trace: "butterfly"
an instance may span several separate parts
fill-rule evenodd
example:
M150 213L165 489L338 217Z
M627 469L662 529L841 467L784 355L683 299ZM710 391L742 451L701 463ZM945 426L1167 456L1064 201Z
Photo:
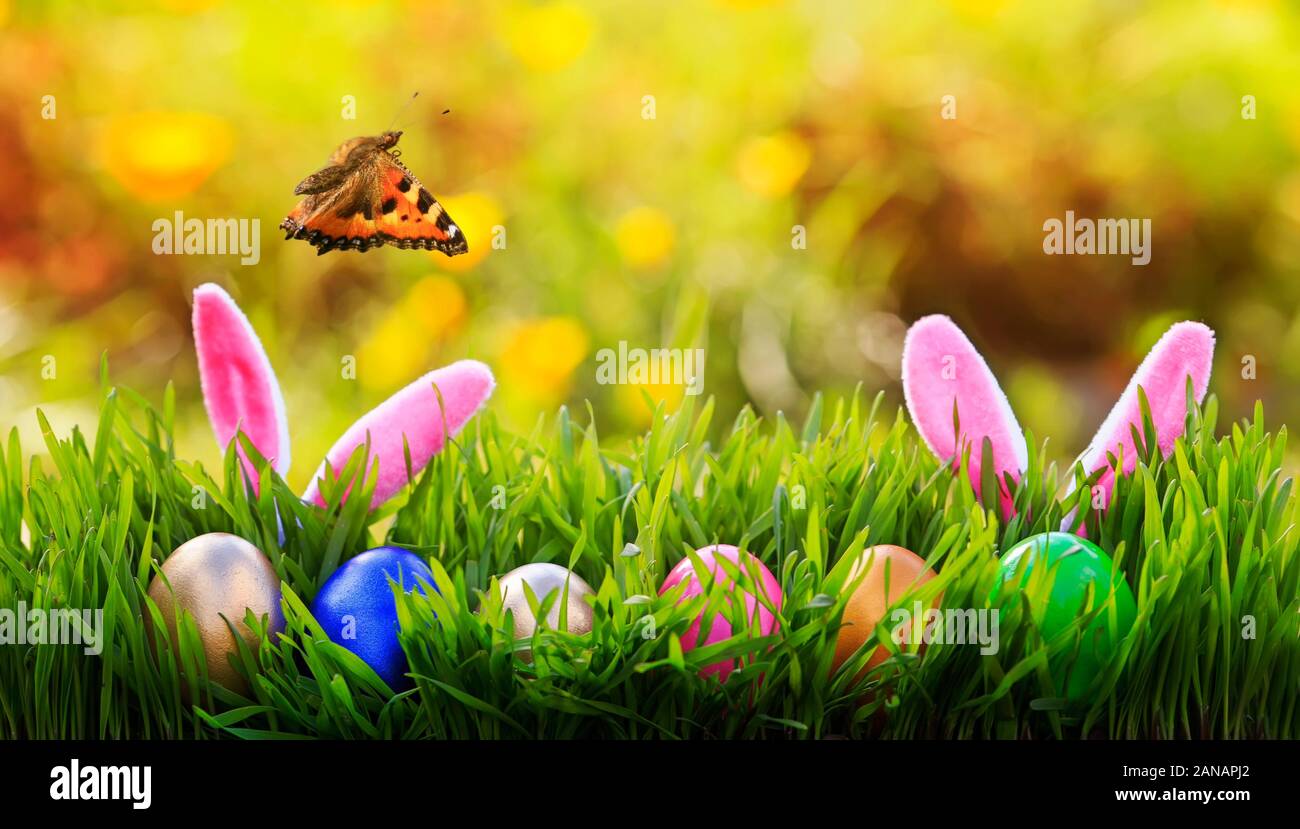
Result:
M451 257L469 250L463 232L419 180L398 160L397 153L392 152L403 132L389 131L374 137L357 137L344 142L332 154L329 165L303 179L294 189L295 195L304 196L279 226L286 231L286 239L301 239L316 247L319 256L336 249L365 251L388 244L401 248L437 250Z

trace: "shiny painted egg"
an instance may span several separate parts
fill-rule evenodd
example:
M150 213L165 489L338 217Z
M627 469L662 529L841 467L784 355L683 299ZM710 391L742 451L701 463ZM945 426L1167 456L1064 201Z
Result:
M161 572L149 585L148 594L165 618L173 648L177 640L177 610L192 615L202 643L209 679L237 693L246 693L249 685L229 660L239 652L232 626L249 648L256 648L259 639L243 622L248 610L269 621L269 631L278 632L284 629L279 577L268 559L257 547L240 537L225 533L208 533L192 539L179 546L161 565ZM147 626L151 641L157 646L152 627Z
M865 642L876 641L875 629L886 615L904 596L936 576L935 572L927 567L924 559L905 548L893 545L877 545L865 550L854 564L846 584L851 585L862 576L845 606L831 667L837 669L852 657ZM885 647L877 644L858 675L858 679L887 660L892 653Z
M585 599L596 594L588 583L575 573L556 564L539 562L524 565L511 571L499 579L499 587L503 600L503 609L513 612L515 639L531 638L537 627L537 623L529 604L523 587L526 583L540 605L553 592L561 591L561 596L555 600L547 613L545 624L552 629L559 629L561 605L565 606L567 632L583 635L591 631L593 620L593 606ZM564 594L567 585L567 603Z
M386 546L363 552L341 565L323 585L313 601L311 611L332 641L355 653L392 688L409 687L407 659L399 640L399 625L396 600L390 580L409 593L416 589L425 596L425 584L438 591L432 571L418 555L406 549Z
M770 570L751 554L741 552L737 547L729 545L716 545L696 550L697 554L714 578L743 599L746 619L752 620L758 614L758 628L761 635L769 635L776 631L778 623L774 615L749 591L737 588L725 570L718 564L717 559L723 557L739 567L755 581L771 605L778 609L781 605L782 593L779 583ZM696 617L680 641L684 651L716 643L732 637L733 631L726 609L710 607ZM659 591L662 596L680 585L685 584L679 603L703 594L703 587L696 575L692 560L688 557L681 560L668 574ZM723 660L701 669L701 676L715 675L724 682L736 667L735 660ZM701 627L707 616L709 623L708 630L701 642Z
M1112 655L1117 644L1131 629L1136 617L1136 605L1132 592L1122 575L1116 575L1112 559L1094 543L1069 533L1049 532L1027 538L1006 552L1001 559L1001 581L1010 582L1018 578L1017 584L1023 589L1032 584L1033 573L1041 566L1049 567L1050 593L1046 603L1033 608L1034 618L1044 639L1050 639L1062 632L1081 614L1095 609L1113 598L1112 612L1102 612L1084 630L1077 658L1070 669L1066 695L1075 700L1085 699L1092 681ZM1063 653L1053 662L1054 675L1063 671L1071 654ZM1094 586L1093 602L1087 603L1089 586ZM1114 615L1115 635L1111 634L1109 618Z

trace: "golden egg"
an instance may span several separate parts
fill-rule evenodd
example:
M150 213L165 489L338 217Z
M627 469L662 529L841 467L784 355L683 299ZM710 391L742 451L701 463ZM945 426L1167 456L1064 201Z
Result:
M846 604L836 644L832 668L836 670L853 656L864 643L875 637L875 629L892 606L905 595L936 576L921 557L904 548L892 545L878 545L864 551L854 565L847 583L852 584L862 572L863 567L870 566ZM881 664L891 655L887 648L877 645L857 678L861 679L867 672ZM888 566L888 589L886 593L886 570Z
M500 578L499 586L503 599L503 608L513 612L515 639L530 638L538 625L529 605L523 586L527 583L540 605L553 591L564 591L567 579L567 631L576 634L590 633L593 621L593 606L586 601L586 597L595 595L594 591L580 576L561 566L550 563L531 563L515 569ZM562 599L556 598L547 613L546 626L558 630Z
M247 693L248 684L229 661L238 653L236 640L227 622L234 626L248 647L256 649L258 641L253 631L243 623L249 609L259 618L269 617L270 629L278 632L284 628L281 600L280 579L266 556L250 542L228 533L210 533L196 537L178 547L162 564L161 573L149 584L148 595L158 607L166 621L173 648L177 641L177 610L190 613L201 638L209 679L237 693ZM146 626L152 644L156 647L152 626Z

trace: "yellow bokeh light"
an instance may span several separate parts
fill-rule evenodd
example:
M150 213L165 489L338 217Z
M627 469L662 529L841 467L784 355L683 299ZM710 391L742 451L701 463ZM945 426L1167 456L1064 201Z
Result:
M99 139L100 158L105 168L125 189L141 199L150 200L172 199L192 193L228 159L233 141L231 128L222 118L199 112L135 112L113 117Z
M450 278L435 275L423 278L412 286L401 305L413 319L441 336L449 336L457 332L466 318L467 300L460 286Z
M169 11L187 14L194 14L206 11L217 6L221 0L162 0L160 5Z
M742 184L750 191L767 198L776 198L789 194L811 164L812 152L806 141L793 132L784 131L774 134L751 139L742 146L737 161L737 174Z
M520 323L508 336L499 359L502 386L531 401L549 405L564 398L569 389L573 372L588 354L589 338L581 323L570 317L549 317Z
M507 39L514 54L525 66L537 71L554 71L568 66L585 50L592 35L593 23L587 13L572 2L555 2L536 6L516 8L509 13L507 24Z
M383 317L359 350L357 357L357 379L364 387L374 390L386 390L394 388L418 375L425 354L432 340L431 332L418 325L413 325L408 316L395 309Z
M1008 5L1007 0L950 0L950 4L954 10L965 19L973 21L990 21L997 17Z
M406 294L380 321L359 349L357 379L368 389L389 390L407 382L432 367L426 364L429 350L434 343L448 339L458 333L466 318L467 301L459 285L446 276L428 276L415 283Z
M615 232L617 245L624 261L633 267L646 268L656 267L666 261L672 253L675 243L675 228L670 218L662 211L649 207L637 207L624 214L618 221Z
M439 201L464 235L469 248L465 254L449 258L438 252L430 253L441 268L457 273L463 273L472 269L485 259L493 249L494 240L503 227L503 212L498 202L490 195L484 192L472 191L456 195L439 197Z
M654 383L639 384L629 383L617 386L616 398L623 414L631 422L642 428L649 426L654 412L653 406L646 402L647 395L653 404L665 403L664 413L671 413L679 409L685 395L686 384Z

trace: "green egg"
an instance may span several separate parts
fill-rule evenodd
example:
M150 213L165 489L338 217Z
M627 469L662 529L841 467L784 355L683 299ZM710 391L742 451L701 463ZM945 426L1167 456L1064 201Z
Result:
M1077 658L1070 667L1066 695L1072 701L1086 701L1090 685L1111 657L1117 644L1131 629L1136 617L1136 605L1132 592L1122 575L1116 575L1112 560L1100 547L1082 538L1066 532L1048 532L1025 539L1004 554L1001 561L1001 582L1010 582L1018 578L1017 585L1023 590L1038 583L1032 577L1040 563L1045 561L1050 581L1050 593L1046 603L1031 601L1034 618L1044 638L1050 640L1071 625L1078 616L1103 605L1113 596L1113 608L1097 615L1084 630ZM1051 665L1054 676L1059 676L1066 668L1071 654L1065 651ZM1093 601L1085 607L1089 588L1095 584ZM1110 622L1112 615L1115 620L1115 636L1111 635ZM1010 593L1004 588L1004 603Z

